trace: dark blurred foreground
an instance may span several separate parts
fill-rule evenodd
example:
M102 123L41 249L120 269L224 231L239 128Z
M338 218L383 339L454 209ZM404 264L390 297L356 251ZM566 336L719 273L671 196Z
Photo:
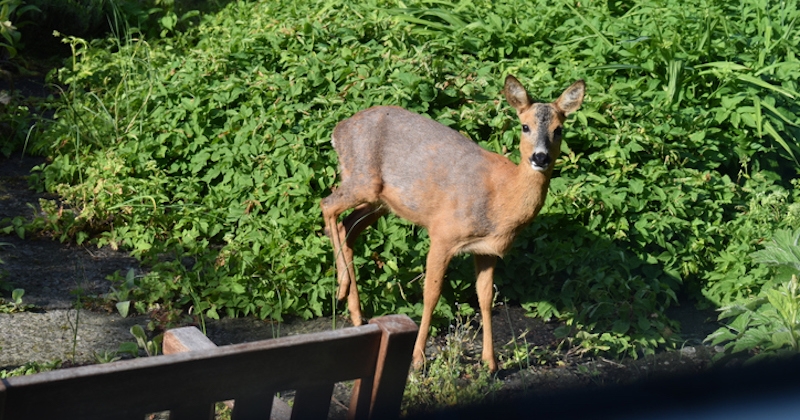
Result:
M496 402L478 406L456 408L440 412L408 417L412 419L647 419L669 420L676 419L800 419L800 357L789 361L774 362L739 368L722 368L698 375L678 376L666 379L639 382L631 385L609 387L589 390L584 389Z

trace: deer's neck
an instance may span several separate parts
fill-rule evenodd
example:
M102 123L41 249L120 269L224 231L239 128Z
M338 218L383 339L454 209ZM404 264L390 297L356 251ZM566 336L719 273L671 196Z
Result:
M523 161L512 171L507 172L507 176L495 181L504 184L495 190L503 197L496 197L493 211L498 228L498 233L504 232L513 236L528 224L539 212L544 204L550 181L550 171L544 173L531 169L528 163Z
M544 204L549 186L552 169L545 172L540 172L532 169L524 159L518 166L512 189L515 197L514 202L518 213L516 222L526 226L539 212Z

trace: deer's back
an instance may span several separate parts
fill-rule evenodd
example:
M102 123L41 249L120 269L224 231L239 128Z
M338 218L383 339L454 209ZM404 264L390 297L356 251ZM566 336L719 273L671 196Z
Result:
M379 199L389 205L395 213L418 224L428 227L445 221L441 218L451 218L450 224L458 220L469 234L482 235L492 228L487 212L491 193L491 172L499 159L502 164L512 164L502 157L487 151L454 130L430 119L397 107L375 107L360 112L339 124L334 131L334 145L339 155L343 182L363 184L378 181L381 187Z

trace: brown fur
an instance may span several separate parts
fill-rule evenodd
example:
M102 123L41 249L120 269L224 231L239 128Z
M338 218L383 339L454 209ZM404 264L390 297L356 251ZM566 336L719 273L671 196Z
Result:
M440 296L446 269L453 254L474 253L477 278L476 286L484 325L483 358L493 371L497 369L491 336L491 311L493 288L493 272L497 258L507 252L517 234L538 214L544 203L554 163L560 149L560 137L555 134L569 114L577 110L583 101L585 86L583 81L578 81L565 90L556 102L548 104L534 103L516 78L507 76L504 90L507 101L516 109L523 128L520 143L521 163L517 166L503 156L487 151L455 131L436 122L398 107L374 107L360 112L338 124L331 138L339 156L341 185L321 202L326 229L333 243L339 282L339 300L347 298L353 324L360 325L362 320L353 264L353 245L360 232L389 211L427 229L431 242L426 268L423 315L414 355L415 366L424 363L424 348L433 311ZM338 216L351 207L356 209L339 224Z

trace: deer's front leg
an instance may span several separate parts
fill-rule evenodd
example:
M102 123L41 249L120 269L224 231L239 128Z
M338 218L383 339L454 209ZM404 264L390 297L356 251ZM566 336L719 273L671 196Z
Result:
M423 296L423 314L417 339L414 348L413 363L415 368L419 369L424 365L425 357L425 347L430 328L433 313L436 306L441 295L444 277L447 267L452 256L449 250L441 247L431 234L431 247L427 257Z

